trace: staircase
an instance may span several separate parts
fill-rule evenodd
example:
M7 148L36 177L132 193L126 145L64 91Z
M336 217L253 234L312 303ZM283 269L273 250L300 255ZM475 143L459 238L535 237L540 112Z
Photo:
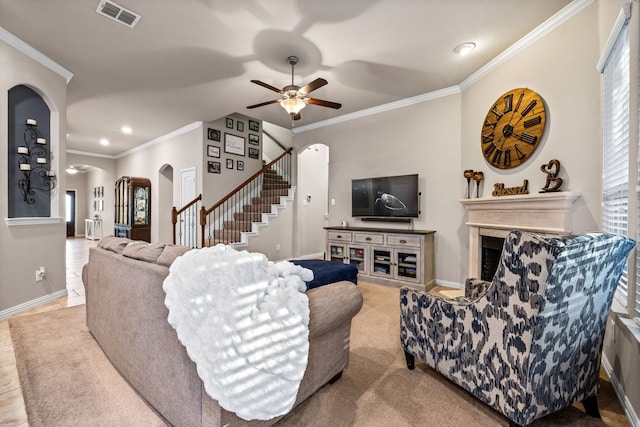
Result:
M210 208L200 206L198 239L191 239L191 241L199 241L198 245L191 244L195 247L204 247L222 243L239 247L247 244L249 236L258 234L258 229L268 223L268 218L277 214L277 210L285 206L287 200L293 200L294 188L290 185L291 167L291 147L272 162L268 164ZM183 233L179 233L180 240L176 242L176 223L185 221L183 217L197 209L201 200L200 196L179 210L173 208L172 215L172 221L174 225L174 243L185 244L182 240Z
M220 243L228 244L236 246L246 242L242 234L245 233L245 236L252 234L257 234L256 226L263 225L267 222L264 215L269 216L274 213L274 206L282 206L284 201L281 199L292 196L293 191L289 182L281 175L276 171L272 169L268 169L263 173L262 186L258 195L250 197L250 203L243 204L241 211L233 212L232 219L224 220L221 228L215 229L211 238L205 240L205 246L211 246Z

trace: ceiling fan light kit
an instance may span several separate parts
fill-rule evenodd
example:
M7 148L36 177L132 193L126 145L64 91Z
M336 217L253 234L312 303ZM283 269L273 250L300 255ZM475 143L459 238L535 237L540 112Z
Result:
M298 61L298 57L290 55L287 59L291 67L291 85L287 85L282 90L258 80L251 80L251 82L257 84L282 95L281 99L272 100L249 106L246 108L251 109L271 104L278 103L290 114L293 120L300 120L300 111L308 104L318 105L330 108L337 109L341 108L341 104L308 97L309 93L329 83L324 79L318 78L303 87L300 87L294 84L294 68Z

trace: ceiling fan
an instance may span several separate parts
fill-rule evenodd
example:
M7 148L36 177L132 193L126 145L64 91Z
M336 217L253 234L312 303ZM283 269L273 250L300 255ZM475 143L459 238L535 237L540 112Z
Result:
M298 57L294 56L289 56L288 61L291 66L291 84L280 89L258 80L251 80L251 82L257 84L280 94L282 98L264 102L246 107L251 109L271 104L278 103L290 114L293 120L297 120L301 119L300 112L307 104L317 105L337 109L341 108L341 104L329 101L307 97L309 93L329 83L324 78L318 78L303 87L300 87L294 84L294 68L298 61Z

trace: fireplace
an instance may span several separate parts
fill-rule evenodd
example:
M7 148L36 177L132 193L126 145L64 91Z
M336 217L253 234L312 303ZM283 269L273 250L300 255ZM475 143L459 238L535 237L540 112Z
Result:
M493 278L492 268L483 258L483 242L486 238L487 246L495 247L499 245L501 250L503 240L510 231L516 229L548 235L559 235L572 233L571 214L573 204L581 194L576 192L556 192L511 196L462 199L461 201L467 212L467 219L466 224L469 230L469 264L468 277L482 278L487 281Z
M489 236L481 236L481 272L480 277L482 280L491 281L497 269L501 254L504 238Z

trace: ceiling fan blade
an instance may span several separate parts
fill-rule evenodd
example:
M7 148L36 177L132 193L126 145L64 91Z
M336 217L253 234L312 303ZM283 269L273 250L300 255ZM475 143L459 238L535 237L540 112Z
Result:
M318 105L322 106L336 109L340 109L342 105L339 103L318 99L311 98L307 98L306 100L308 104Z
M293 120L299 120L301 119L301 115L302 114L298 113L292 116Z
M329 83L326 80L322 78L317 78L317 79L311 82L305 86L298 90L305 95Z
M264 102L246 107L247 109L251 109L263 106L272 104L277 103L281 100L277 99L275 100L273 100Z
M251 80L251 82L261 86L278 93L281 94L283 94L282 90L268 84L260 81L258 80Z

